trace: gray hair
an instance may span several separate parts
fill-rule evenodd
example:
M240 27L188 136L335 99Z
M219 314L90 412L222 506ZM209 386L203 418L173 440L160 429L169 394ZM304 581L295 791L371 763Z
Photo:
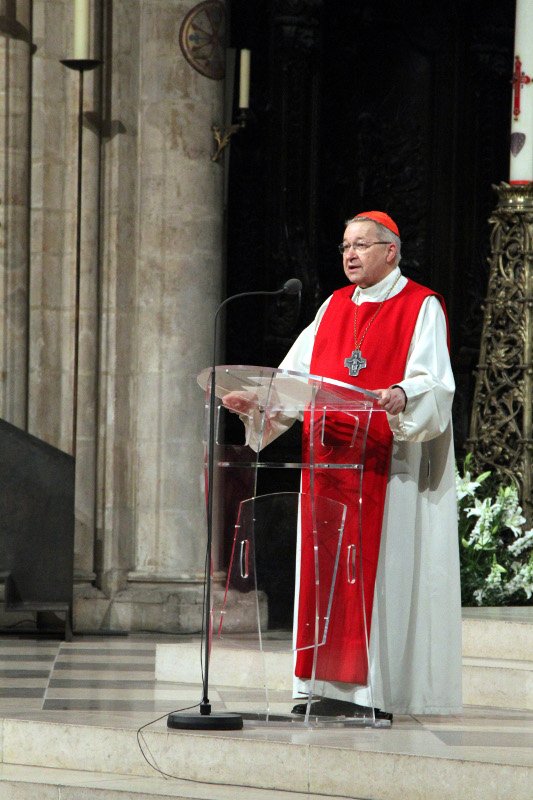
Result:
M396 257L394 267L399 265L401 258L401 239L388 228L370 217L359 216L346 220L345 226L354 222L367 221L374 223L379 238L383 241L393 243L396 247Z

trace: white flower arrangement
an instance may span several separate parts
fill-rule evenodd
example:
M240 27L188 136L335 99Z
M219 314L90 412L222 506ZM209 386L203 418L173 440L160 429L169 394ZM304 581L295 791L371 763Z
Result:
M473 454L468 454L464 460L463 475L456 467L456 486L459 520L459 534L461 553L461 584L463 605L507 605L528 603L533 595L533 529L523 531L526 520L522 514L516 485L498 486L495 498L489 496L479 497L485 489L484 484L492 474L486 471L474 479L471 473Z

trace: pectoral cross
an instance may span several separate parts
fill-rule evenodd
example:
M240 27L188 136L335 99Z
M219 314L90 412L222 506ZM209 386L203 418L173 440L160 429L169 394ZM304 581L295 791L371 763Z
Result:
M363 358L359 349L355 349L352 353L350 357L344 360L344 366L348 368L349 374L352 377L357 377L361 369L365 368L367 365L367 361Z
M521 86L531 83L531 78L522 71L522 63L519 56L515 55L515 65L512 82L513 86L513 94L514 98L513 103L513 116L515 121L518 120L520 113L520 100Z

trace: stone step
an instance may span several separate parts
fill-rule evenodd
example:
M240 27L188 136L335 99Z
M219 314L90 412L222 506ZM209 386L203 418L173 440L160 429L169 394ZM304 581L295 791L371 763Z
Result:
M212 784L160 777L135 777L77 770L56 769L0 764L0 797L4 800L75 800L127 800L131 798L141 800L163 800L168 797L174 800L308 800L309 793L291 792ZM329 800L347 800L342 797L329 795Z
M524 661L504 659L492 659L463 657L463 701L465 705L477 705L501 708L510 708L528 710L533 710L533 661Z
M275 736L263 726L253 724L238 732L169 731L162 721L143 732L143 743L149 756L169 778L165 780L155 774L138 749L135 728L96 724L80 724L7 718L3 721L0 795L3 800L35 800L65 800L76 797L112 800L139 795L144 800L161 797L263 800L277 798L280 792L285 800L303 795L386 800L435 800L453 800L461 796L473 800L530 799L532 770L525 743L516 745L516 736L523 740L523 734L506 733L513 746L481 748L478 743L484 738L483 726L468 739L461 732L458 743L453 742L447 729L436 731L414 727L387 731L337 730L334 737L327 730L277 730ZM72 787L86 787L81 794ZM205 780L218 784L205 786ZM87 772L78 771L81 764Z
M509 659L521 661L533 661L533 607L521 607L503 608L463 608L462 632L463 642L463 656L475 658L496 659Z
M470 658L499 659L526 661L533 661L533 607L502 608L464 608L462 626L463 656ZM169 645L159 643L157 669L161 671L161 680L173 680L171 673L175 660L170 658ZM272 641L279 635L270 631L268 637L264 642L266 650L272 649ZM194 669L199 662L197 653L188 669ZM281 632L286 641L290 635L286 632ZM286 648L290 649L289 642L285 641ZM257 643L253 645L254 651L258 649ZM273 656L269 656L274 668ZM279 649L279 640L275 646ZM252 641L251 634L248 641Z
M268 675L268 685L270 689L291 691L292 686L292 667L293 657L290 641L281 641L274 646L261 651L258 644L244 643L238 646L228 640L221 644L216 639L212 648L209 667L209 679L211 685L233 686L241 688L261 689L264 685L264 674ZM199 650L199 640L189 642L156 644L156 680L161 681L183 683L202 683Z
M463 700L466 705L472 705L533 710L533 607L516 607L512 608L463 608ZM263 676L267 675L268 689L291 691L292 661L291 644L286 633L284 639L276 639L276 633L271 633L263 642L264 652L260 653L258 643L244 636L241 641L234 639L232 646L228 639L222 646L218 641L214 643L210 667L210 684L260 689L264 684ZM156 676L158 680L182 683L201 683L201 675L198 640L175 644L158 644L156 652Z
M142 739L146 753L169 778L159 775L144 759L138 747L136 725L127 715L107 715L103 722L96 712L78 712L73 723L59 720L56 712L45 712L38 721L18 712L0 721L0 799L8 800L112 800L172 798L191 800L304 800L326 794L329 798L370 798L374 800L451 800L462 796L473 800L530 799L533 768L527 730L531 715L533 662L531 655L532 610L468 609L465 614L463 675L465 716L454 718L396 718L392 729L305 728L302 724L278 723L271 725L246 722L242 732L209 732L167 730L165 718L144 730ZM210 668L210 685L216 687L211 698L216 712L219 696L224 705L259 693L242 691L261 687L262 660L243 636L238 649L251 652L246 670L241 663L243 652L214 652ZM201 685L200 642L192 639L179 645L157 644L158 680ZM289 690L292 661L290 640L269 632L264 641L266 668L280 695Z

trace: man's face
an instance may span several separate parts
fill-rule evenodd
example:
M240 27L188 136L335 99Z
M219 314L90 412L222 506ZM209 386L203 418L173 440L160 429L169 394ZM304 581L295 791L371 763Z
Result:
M394 264L396 256L396 246L392 243L386 243L374 244L366 249L356 250L352 247L346 249L343 255L343 266L345 274L350 282L363 288L367 288L379 282L394 269ZM381 240L373 220L351 222L345 229L343 240L343 244L369 243Z

